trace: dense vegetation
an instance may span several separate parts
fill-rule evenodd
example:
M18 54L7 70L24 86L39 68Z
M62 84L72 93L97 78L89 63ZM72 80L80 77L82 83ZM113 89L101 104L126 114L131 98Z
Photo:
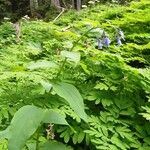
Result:
M65 13L59 18L53 22L31 21L24 19L20 20L21 28L21 36L18 37L14 25L10 22L3 22L0 28L0 126L0 150L62 150L137 150L150 150L150 52L150 0L142 0L138 2L133 2L127 6L121 6L113 4L91 6L90 8L84 9L78 12L72 10ZM109 48L97 49L97 43L96 39L101 36L104 30L110 36L111 43ZM121 47L116 44L116 28L121 28L125 35L125 40Z

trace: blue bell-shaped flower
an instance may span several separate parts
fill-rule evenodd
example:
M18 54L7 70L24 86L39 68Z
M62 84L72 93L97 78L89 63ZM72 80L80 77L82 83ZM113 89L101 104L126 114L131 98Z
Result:
M101 39L97 39L98 45L98 49L103 49L102 39L101 41Z
M125 41L125 37L123 32L119 27L118 31L118 35L116 36L119 36L121 39Z
M109 47L109 46L111 42L108 36L106 36L104 37L102 42L105 47Z
M122 44L121 38L119 37L117 37L117 42L118 46L121 46Z

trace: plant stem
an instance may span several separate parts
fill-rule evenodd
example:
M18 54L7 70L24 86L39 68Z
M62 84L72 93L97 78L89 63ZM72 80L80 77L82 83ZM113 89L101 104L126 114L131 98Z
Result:
M90 29L83 34L82 34L80 38L75 41L72 48L71 47L70 51L73 51L74 48L83 37L92 30L96 28L97 27L94 27ZM67 62L67 58L65 58L62 64L58 73L57 74L56 78L58 78L63 70L66 62Z
M92 30L96 28L97 27L94 27L90 29L86 31L86 32L82 34L80 38L74 42L73 46L70 51L72 51L76 45L76 43L77 45L79 41L87 34Z
M66 62L67 60L67 58L65 58L63 62L57 75L56 78L58 78L63 70Z
M36 150L39 150L39 134L40 136L39 132L40 126L37 131L36 142Z

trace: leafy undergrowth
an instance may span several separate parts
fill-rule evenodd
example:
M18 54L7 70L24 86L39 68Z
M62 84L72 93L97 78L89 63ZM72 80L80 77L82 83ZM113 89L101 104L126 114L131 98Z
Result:
M71 11L66 13L59 19L54 22L32 21L27 21L23 20L21 23L21 37L20 42L16 42L15 31L12 24L8 22L3 23L0 27L0 121L1 119L0 129L3 130L10 125L5 131L13 132L7 138L6 133L1 132L0 137L0 149L4 150L7 149L7 143L10 150L17 150L18 143L27 140L24 150L35 150L37 145L37 135L39 136L38 141L39 145L45 144L38 149L43 150L47 150L54 146L57 150L61 149L90 150L126 150L131 149L146 150L150 150L150 84L150 9L150 0L142 0L139 2L132 2L130 6L106 5L102 5L94 6L89 9L85 9L79 12ZM51 128L47 127L48 120L38 117L35 111L42 115L41 112L44 113L40 108L52 110L67 117L61 122L61 119L53 118L50 122L58 125L50 124ZM99 35L104 29L111 38L111 46L102 50L97 49L96 39ZM121 47L117 46L115 39L115 32L118 27L124 31L125 37L125 41ZM40 128L40 132L31 135L31 131L42 122L43 124ZM54 138L54 140L67 144L64 147L60 144L47 142ZM27 118L22 117L17 118L24 109ZM84 99L85 111L88 117L87 121L83 108L82 98ZM34 122L30 128L28 122L31 118ZM70 126L58 124L64 124L66 118L66 120ZM34 106L25 106L27 105L36 105ZM8 141L3 139L4 136ZM20 110L15 114L18 109Z

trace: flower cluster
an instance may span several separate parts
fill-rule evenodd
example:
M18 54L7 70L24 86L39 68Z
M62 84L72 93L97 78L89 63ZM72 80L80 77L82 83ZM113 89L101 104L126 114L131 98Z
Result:
M117 29L116 37L117 41L117 43L120 47L122 45L122 41L121 40L125 41L124 35L123 31L119 28L120 29Z
M54 139L54 137L55 137L53 128L54 124L49 124L47 129L46 130L47 134L47 138L50 139Z
M111 41L108 35L107 36L104 30L101 36L102 37L97 39L98 45L98 49L103 49L103 47L108 48L110 45ZM120 46L122 45L122 40L125 41L124 34L123 32L120 28L116 30L116 37L117 45Z

